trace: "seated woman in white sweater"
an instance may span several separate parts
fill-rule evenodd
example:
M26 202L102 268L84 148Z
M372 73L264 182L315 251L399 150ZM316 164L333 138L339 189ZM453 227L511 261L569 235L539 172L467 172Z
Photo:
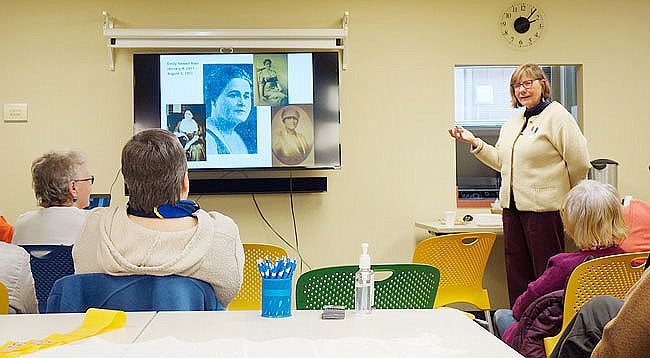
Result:
M159 129L150 129L137 133L123 148L121 169L130 195L128 204L116 207L94 209L89 215L78 240L72 250L76 273L105 273L113 275L154 275L158 276L175 275L191 277L207 282L214 288L216 298L223 307L227 306L240 289L243 277L244 255L237 225L228 217L217 212L207 212L199 208L197 204L188 200L189 184L185 152L177 138L170 132Z
M33 189L40 209L27 212L19 216L14 227L13 244L20 245L74 245L88 212L82 209L88 206L94 178L89 172L84 155L76 151L51 151L34 160L31 167Z
M21 314L28 313L38 313L34 281L30 266L30 256L25 250L17 246L0 242L0 282L6 286L9 298L9 313L17 313Z

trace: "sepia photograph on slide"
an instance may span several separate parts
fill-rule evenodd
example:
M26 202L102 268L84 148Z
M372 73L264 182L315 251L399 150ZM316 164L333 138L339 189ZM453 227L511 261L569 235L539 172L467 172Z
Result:
M255 79L255 87L256 91L255 102L255 106L282 106L288 104L288 73L287 54L256 54L254 57Z
M314 162L313 146L314 142L313 117L313 110L312 105L289 105L291 106L272 107L272 140L273 166L302 165L312 165Z
M202 104L167 104L167 129L173 133L179 140L186 154L187 161L206 161L205 133L205 106Z

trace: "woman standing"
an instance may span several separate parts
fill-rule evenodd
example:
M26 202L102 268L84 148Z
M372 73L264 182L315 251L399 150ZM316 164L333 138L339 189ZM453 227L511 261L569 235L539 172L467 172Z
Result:
M500 203L503 208L503 220L506 270L510 304L513 305L517 297L525 291L528 284L543 274L549 257L564 251L564 231L559 211L560 206L568 191L585 177L590 167L586 141L572 115L559 103L550 101L550 85L542 69L537 64L524 64L515 70L510 79L510 91L513 108L526 107L525 111L517 114L502 126L497 143L493 146L487 144L462 127L454 127L449 130L450 136L472 145L471 152L485 164L501 173Z

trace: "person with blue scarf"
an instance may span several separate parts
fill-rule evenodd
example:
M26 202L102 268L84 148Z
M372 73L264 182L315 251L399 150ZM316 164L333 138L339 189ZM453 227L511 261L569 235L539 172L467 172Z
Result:
M572 115L560 103L549 100L551 85L542 69L537 64L525 64L518 67L513 73L510 80L511 103L514 108L525 107L524 111L519 112L502 125L497 143L493 146L474 136L470 130L456 126L448 131L453 138L471 144L470 152L486 165L500 172L502 181L499 198L503 211L505 262L510 306L527 288L528 284L542 275L551 257L565 251L564 229L559 210L562 202L569 191L586 177L590 166L586 140Z
M136 275L150 275L161 276L176 275L190 277L207 282L213 287L217 301L226 308L240 288L243 280L244 253L237 226L232 219L220 213L201 209L197 203L188 200L189 182L185 152L178 140L172 133L161 129L148 129L135 134L123 148L121 170L130 195L127 205L96 209L91 212L73 249L75 273L104 273L117 276Z

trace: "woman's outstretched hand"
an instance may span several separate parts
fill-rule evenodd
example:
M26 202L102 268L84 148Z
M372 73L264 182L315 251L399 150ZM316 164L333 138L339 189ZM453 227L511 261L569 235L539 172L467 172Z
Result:
M474 136L472 132L460 126L455 126L448 130L450 136L456 139L470 144L475 147L479 146L478 145L478 139Z

